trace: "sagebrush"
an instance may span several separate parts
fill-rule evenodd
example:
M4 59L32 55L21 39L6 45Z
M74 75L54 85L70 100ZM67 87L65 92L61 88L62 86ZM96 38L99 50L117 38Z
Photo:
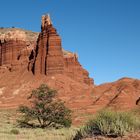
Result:
M84 137L91 137L97 135L99 135L113 137L123 136L129 132L133 132L140 129L140 123L139 119L135 115L130 112L117 112L109 110L105 110L98 113L95 118L91 119L85 126L78 131L75 137L75 140L77 140Z

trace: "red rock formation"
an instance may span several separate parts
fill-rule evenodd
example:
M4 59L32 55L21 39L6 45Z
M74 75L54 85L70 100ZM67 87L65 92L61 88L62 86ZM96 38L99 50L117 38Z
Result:
M94 84L93 83L93 79L89 78L89 73L84 69L82 67L78 61L78 58L76 54L73 54L72 53L64 55L64 61L65 71L67 75L73 79L75 79L80 82L81 81L82 81L87 84L90 85Z
M18 40L14 41L15 40L10 40L8 41L3 41L5 42L1 43L0 48L0 66L7 67L10 71L14 69L19 65L25 65L23 64L27 65L28 63L28 57L30 52L26 49L26 42Z
M96 99L94 103L92 104L95 106L97 106L101 108L105 107L109 107L114 108L120 110L120 109L124 110L131 109L135 107L136 107L136 101L139 99L140 95L140 80L129 78L123 78L119 80L111 83L108 83L97 86L93 91L96 96Z
M37 55L35 63L34 71L35 75L38 74L43 74L47 75L54 74L62 74L64 70L64 66L63 55L61 44L61 39L57 33L55 28L52 25L49 16L42 16L42 29L40 34L39 35L36 53L37 53Z
M23 30L8 28L10 29L0 29L0 33L3 33L1 34L0 35L0 69L5 68L5 69L9 69L10 71L15 70L17 70L22 67L27 67L29 60L29 56L31 52L31 50L35 47L36 41L31 39L31 38L28 39L25 31L21 31Z
M68 76L77 81L85 83L89 85L93 85L93 79L89 78L89 75L87 71L83 69L79 62L78 63L78 58L76 54L65 52L62 50L61 43L61 39L59 35L57 34L56 30L53 26L51 22L50 18L48 15L44 15L43 17L42 15L42 21L41 32L39 35L37 47L36 52L36 56L35 61L33 66L34 66L33 70L35 75L40 74L51 75L60 74L64 74L67 76Z
M78 56L70 52L66 51L62 49L61 40L60 36L57 33L56 29L54 28L48 15L44 15L43 17L42 15L42 21L41 32L38 36L38 33L34 33L29 31L21 30L23 29L11 28L6 29L1 28L0 31L0 72L2 72L3 73L6 69L12 71L25 69L33 72L35 76L38 75L43 75L50 76L58 74L62 74L71 78L79 82L88 84L89 85L93 85L93 79L89 78L89 76L88 72L84 69L82 67L78 61Z

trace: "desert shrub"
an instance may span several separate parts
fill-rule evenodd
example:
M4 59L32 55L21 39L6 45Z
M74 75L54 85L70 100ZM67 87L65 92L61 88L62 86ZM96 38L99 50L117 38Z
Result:
M43 84L38 88L37 89L32 91L32 93L28 99L29 101L30 99L30 107L26 106L20 106L18 110L20 112L21 116L21 117L18 121L17 119L18 124L22 127L39 127L43 128L52 127L58 128L63 127L70 127L71 125L71 110L69 110L66 106L65 108L64 102L56 98L56 90L51 89L46 85Z
M17 129L13 129L10 131L11 134L15 134L16 135L20 133L21 132Z
M140 129L140 122L137 117L132 114L133 113L127 112L117 112L109 110L104 110L106 111L102 111L97 114L96 117L89 121L85 126L86 127L81 128L77 133L75 137L75 140L77 140L84 137L90 137L94 135L100 135L114 137L122 136L129 132L135 131L139 129Z

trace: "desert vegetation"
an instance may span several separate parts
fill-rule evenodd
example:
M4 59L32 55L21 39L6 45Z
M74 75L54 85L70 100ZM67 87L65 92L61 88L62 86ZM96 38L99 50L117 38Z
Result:
M35 90L33 90L29 98L28 99L30 102L30 107L26 106L20 106L18 110L18 111L21 115L20 119L17 120L18 123L20 127L33 127L31 128L37 127L44 128L53 127L57 128L62 127L70 127L71 125L71 110L66 107L65 108L64 102L63 102L59 99L55 98L56 96L57 91L50 88L46 85L42 84L40 87Z
M45 129L39 128L22 128L17 125L16 119L18 119L18 115L16 110L11 110L11 109L9 110L0 110L0 140L71 140L72 136L74 136L77 130L78 129L73 126L72 126L69 128L61 128L60 129L50 128Z
M101 111L83 127L79 130L78 130L76 135L75 136L74 140L78 140L84 138L97 136L99 135L107 137L121 137L125 135L126 135L131 132L135 132L139 130L140 130L140 122L139 117L135 114L137 111L135 113L133 112L117 112L110 110L105 110Z
M129 135L130 133L134 134L138 132L140 128L139 114L139 110L135 110L130 112L115 112L111 110L109 110L101 111L97 114L89 121L83 126L79 127L72 126L67 128L65 127L57 129L52 127L45 128L33 127L35 128L29 127L30 128L24 127L19 127L16 121L17 117L18 119L18 114L16 110L0 110L0 139L9 140L21 139L28 140L39 140L37 139L46 140L78 140L82 139L91 138L98 140L98 136L102 136L102 139L109 139L112 137L117 137L113 140L117 139L118 140L118 137L123 140L121 137ZM136 138L139 134L135 136Z

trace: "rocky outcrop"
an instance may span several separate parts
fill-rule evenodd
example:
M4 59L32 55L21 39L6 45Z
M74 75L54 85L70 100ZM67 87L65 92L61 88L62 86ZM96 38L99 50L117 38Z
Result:
M1 28L0 31L0 67L1 71L3 68L6 69L11 70L9 71L17 70L22 67L27 67L28 63L29 56L32 50L35 48L36 44L36 40L38 33L33 33L29 31L25 31L20 29L12 28Z
M49 18L49 16L42 16L42 22L41 33L40 33L38 38L36 52L36 56L34 64L34 73L35 75L40 74L51 75L58 74L62 74L64 70L64 65L63 54L61 44L61 39L59 35L57 33L55 28L53 27Z
M121 79L111 83L108 83L100 85L93 89L94 94L96 95L96 99L93 105L98 106L101 108L105 107L109 107L114 108L120 110L120 109L124 110L131 109L135 107L136 107L137 101L139 100L140 94L140 80L136 79L128 78L123 78Z
M65 73L70 77L73 79L76 79L78 81L82 81L87 84L90 85L94 84L93 83L93 79L89 78L89 73L84 69L82 67L78 61L78 59L77 54L73 53L74 54L70 53L72 54L66 53L68 54L64 55L64 65Z
M89 76L88 72L84 69L82 67L78 61L78 58L76 54L65 51L62 49L61 40L60 36L58 35L56 30L53 26L51 21L49 15L45 15L43 16L42 17L42 21L41 32L39 35L37 43L37 46L34 57L35 56L37 57L33 58L35 60L33 64L31 64L33 72L36 75L40 74L49 75L62 74L66 76L68 76L77 81L85 83L89 85L93 85L93 79L89 78ZM31 59L32 62L31 63L34 61L32 60Z
M61 42L61 38L58 34L56 30L53 26L50 18L49 15L43 15L42 18L41 32L37 33L16 28L0 28L0 73L4 73L6 70L13 71L21 70L23 69L33 73L35 75L33 76L41 75L52 76L58 74L62 74L71 78L79 82L88 84L89 85L93 85L93 79L89 78L89 76L88 72L84 69L82 67L78 61L78 59L77 55L68 51L65 51L62 47Z

